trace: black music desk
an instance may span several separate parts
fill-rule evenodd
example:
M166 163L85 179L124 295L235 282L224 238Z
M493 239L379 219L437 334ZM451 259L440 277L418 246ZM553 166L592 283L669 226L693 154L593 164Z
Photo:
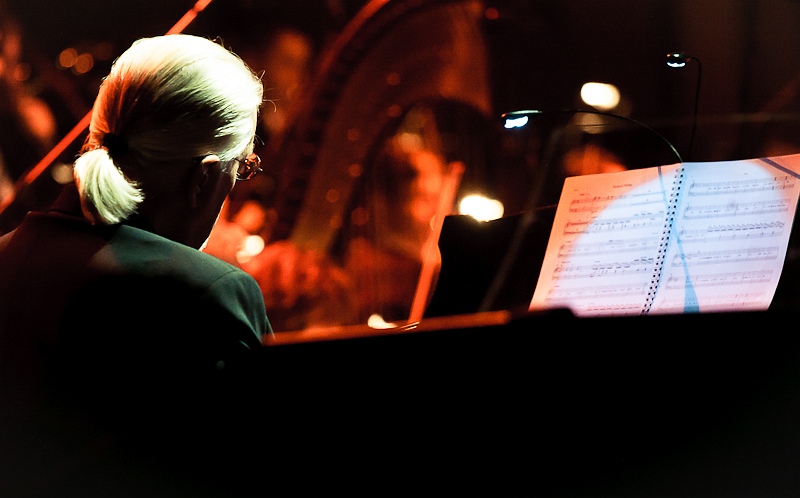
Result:
M424 320L416 327L375 336L357 328L271 339L262 351L267 443L270 474L264 485L285 494L438 495L577 497L720 497L785 496L800 494L800 337L790 310L764 312L578 319L563 311L517 316L495 313Z

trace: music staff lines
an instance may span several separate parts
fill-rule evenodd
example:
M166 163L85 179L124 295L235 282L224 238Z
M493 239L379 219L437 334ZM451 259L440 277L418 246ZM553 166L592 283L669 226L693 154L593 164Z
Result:
M654 258L650 257L648 258L636 258L632 260L600 264L595 262L586 264L561 264L556 266L553 275L564 280L590 278L612 274L617 275L625 275L645 273L651 273L654 262Z
M789 211L789 203L784 199L772 199L763 201L748 203L732 203L716 205L702 205L700 206L693 204L688 205L683 214L683 219L697 219L740 216L751 215L761 215L773 213L783 213Z
M688 190L687 195L692 196L726 195L733 194L739 194L783 190L794 188L794 179L788 175L778 177L758 179L751 179L723 182L693 182L686 186Z
M742 224L713 225L700 229L689 230L685 229L681 230L678 234L680 241L685 244L704 243L722 241L732 241L746 239L771 238L782 236L785 223L780 221Z
M595 286L568 287L558 286L554 287L549 290L545 300L551 303L557 303L579 298L592 297L599 299L614 297L639 296L645 295L647 287L645 283L631 283L627 284L622 284Z
M622 303L618 304L610 303L605 303L601 304L597 303L593 303L588 305L583 309L597 315L607 314L611 314L615 315L620 314L637 314L641 312L642 306L637 303Z
M722 295L715 297L704 297L702 305L704 311L711 311L717 309L724 310L737 309L748 309L752 304L762 302L764 298L764 293L734 293L732 294ZM698 304L697 300L668 299L664 301L658 308L657 313L668 313L681 312L687 308L697 308Z
M660 190L642 192L626 192L620 195L606 195L582 196L571 201L569 205L569 212L573 213L592 212L599 212L612 207L622 209L626 209L637 206L643 206L651 204L664 204L664 193Z
M716 251L704 251L686 252L675 255L670 263L671 267L711 265L733 263L760 261L770 261L778 258L779 252L779 247L760 247L758 248L737 249Z
M621 217L606 217L590 219L571 220L566 223L563 229L564 235L574 235L605 232L614 232L630 230L637 230L650 227L663 227L665 214L663 210L658 212L643 212Z
M651 237L643 239L615 240L606 240L593 243L569 241L559 246L557 255L559 259L573 257L595 256L609 254L616 254L626 252L630 252L649 253L656 249L660 241L660 237Z
M683 277L670 276L664 283L666 289L681 289L689 285L694 288L699 288L715 286L723 286L752 283L761 283L768 282L772 276L772 270L759 270L747 272L729 272L709 274L692 275L688 281Z

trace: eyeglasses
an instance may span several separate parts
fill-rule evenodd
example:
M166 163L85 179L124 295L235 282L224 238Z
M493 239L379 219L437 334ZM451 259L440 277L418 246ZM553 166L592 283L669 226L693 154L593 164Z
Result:
M237 180L244 181L251 179L258 173L263 171L260 166L261 164L261 159L256 153L252 153L243 159L237 159L238 165L237 175Z

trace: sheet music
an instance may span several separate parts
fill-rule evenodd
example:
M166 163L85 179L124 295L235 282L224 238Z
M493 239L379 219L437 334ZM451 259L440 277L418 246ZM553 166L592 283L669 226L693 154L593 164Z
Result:
M800 188L800 154L773 158L709 163L686 163L613 173L568 178L565 182L538 282L530 309L568 307L577 315L618 315L767 309L773 298L782 270ZM675 203L669 196L679 184Z

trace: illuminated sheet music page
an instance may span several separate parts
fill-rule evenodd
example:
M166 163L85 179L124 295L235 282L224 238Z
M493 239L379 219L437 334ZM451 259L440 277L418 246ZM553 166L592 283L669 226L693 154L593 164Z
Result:
M766 310L771 303L782 271L800 188L800 159L799 155L736 161L678 164L613 173L570 177L565 181L536 289L530 305L530 310L565 307L582 316L750 310Z

